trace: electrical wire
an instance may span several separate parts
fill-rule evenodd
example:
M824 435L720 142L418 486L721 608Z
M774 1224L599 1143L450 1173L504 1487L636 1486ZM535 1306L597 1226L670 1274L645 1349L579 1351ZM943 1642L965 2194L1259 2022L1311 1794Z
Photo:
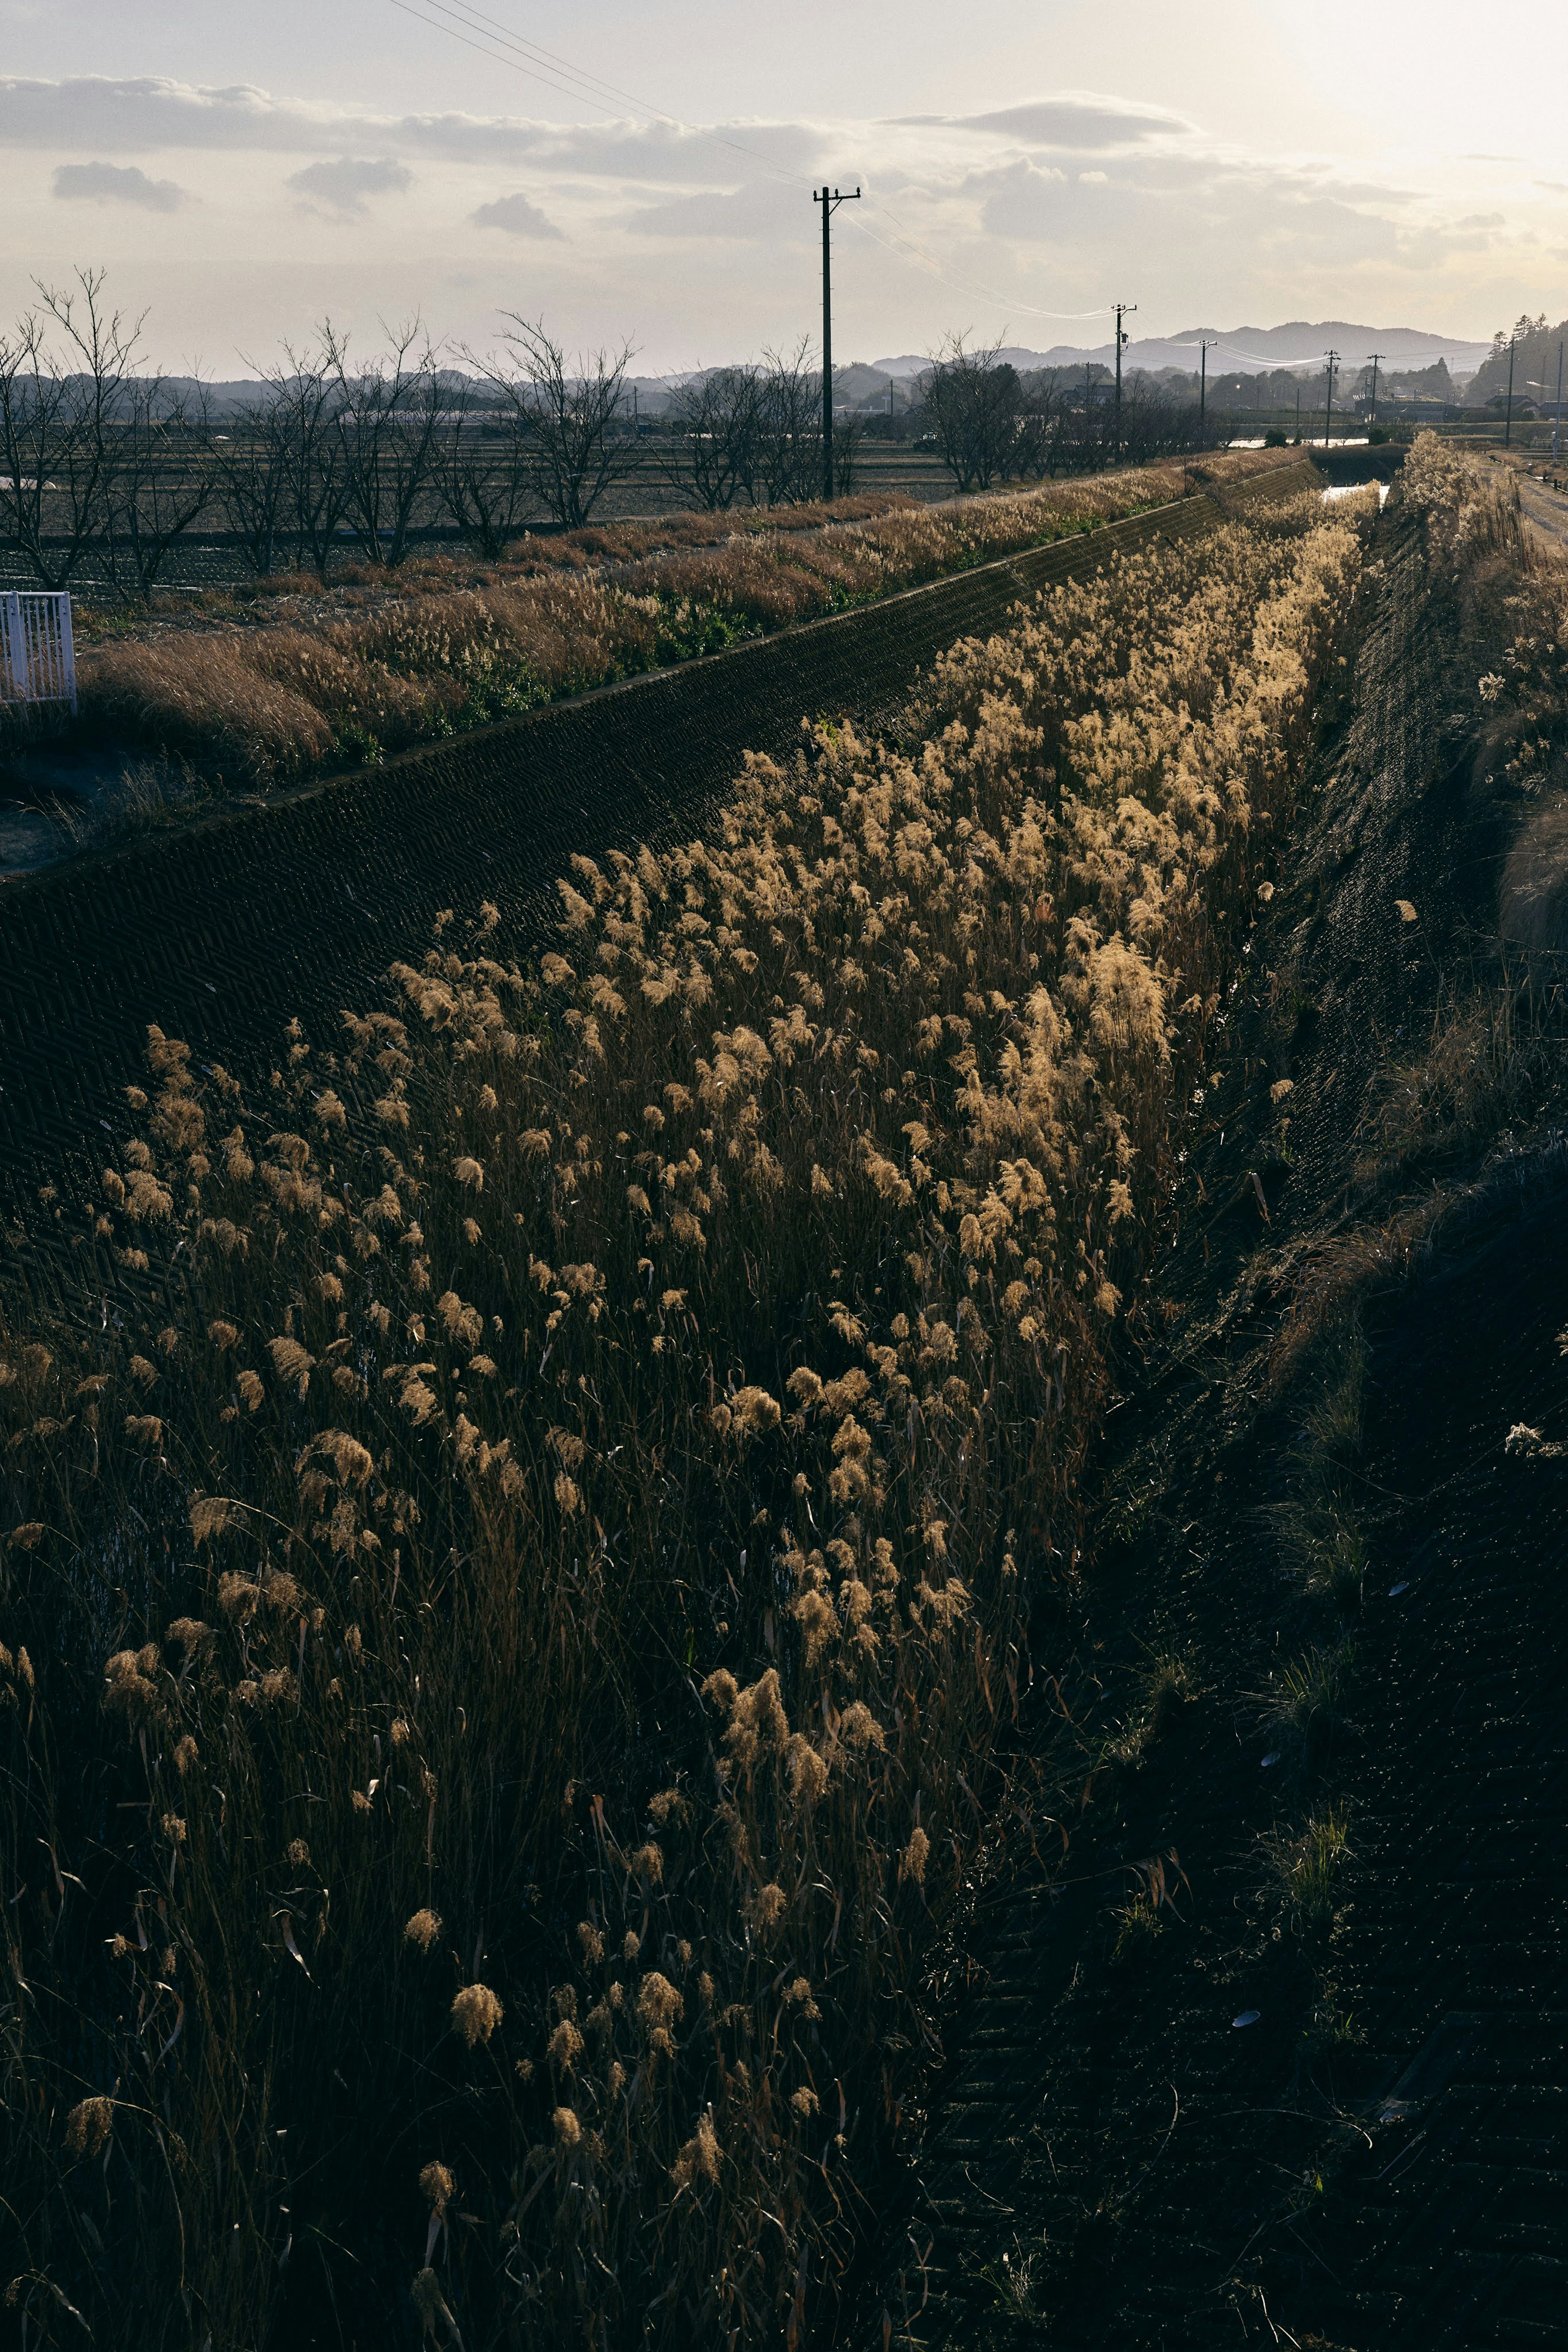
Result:
M590 104L612 119L618 110L612 99L689 136L718 145L747 159L782 184L796 187L796 179L759 150L715 129L692 124L517 34L467 0L426 0L423 8L410 0L390 0L391 6L557 92ZM885 201L870 196L889 232L880 236L860 215L845 216L855 232L889 251L900 247L933 274L1003 309L1046 320L1077 321L1109 316L1111 305L1076 313L1056 312L1001 293L972 277L961 279L904 228Z
M519 34L468 0L426 0L423 8L407 0L390 0L390 5L563 96L589 103L613 120L622 105L690 137L720 146L757 165L779 184L796 188L796 178L758 148L709 126L694 125ZM1078 312L1058 312L1002 293L973 276L960 279L910 232L883 199L867 194L865 199L877 212L888 233L881 236L859 213L844 216L852 230L887 251L901 250L932 274L1004 310L1051 321L1082 322L1112 315L1111 304ZM1249 352L1218 340L1207 347L1260 371L1274 372L1292 364ZM1176 348L1199 349L1197 341L1155 338L1172 342Z
M484 28L497 20L475 21L483 12L465 12L444 0L427 0L425 4L454 22L443 23L407 0L390 0L391 5L487 57L567 96L585 100L613 120L621 110L606 101L610 97L682 132L727 148L754 163L783 184L796 188L797 180L761 152L715 129L695 125L556 58L553 54L501 29L493 36ZM571 77L571 83L558 78L562 71Z
M1326 352L1318 360L1290 362L1278 359L1267 359L1243 352L1238 347L1215 339L1207 343L1208 351L1225 352L1261 371L1294 373L1298 367L1326 364ZM1191 339L1153 338L1174 348L1197 351L1201 348L1199 341ZM1431 361L1408 361L1404 364L1406 370L1433 363L1446 355L1439 352Z

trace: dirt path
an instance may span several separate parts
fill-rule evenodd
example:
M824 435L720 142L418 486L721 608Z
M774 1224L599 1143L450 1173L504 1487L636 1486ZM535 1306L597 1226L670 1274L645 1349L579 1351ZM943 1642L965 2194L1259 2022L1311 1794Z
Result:
M1328 739L1234 998L1233 1043L1207 1135L1195 1138L1171 1286L1175 1326L1111 1422L1103 1542L1092 1579L1037 1628L1036 1663L1061 1681L1030 1728L1019 1786L1036 1786L1012 1872L987 1891L954 1972L973 1980L855 2338L944 2348L1049 2343L1078 2352L1174 2352L1255 2340L1385 2352L1562 2342L1568 2179L1568 1888L1560 1867L1568 1809L1568 1592L1559 1570L1568 1502L1567 1268L1559 1242L1568 1154L1552 1135L1500 1157L1443 1231L1418 1285L1401 1288L1411 1243L1380 1242L1354 1197L1386 1136L1387 1065L1419 1050L1443 992L1482 976L1508 811L1476 777L1450 706L1469 658L1427 593L1418 550L1390 523L1380 605L1365 635L1346 727ZM1287 1516L1332 1423L1354 1424L1345 1475L1367 1566L1354 1618L1304 1592L1285 1539ZM1333 1294L1336 1265L1384 1248L1385 1299L1358 1331L1323 1310L1325 1372L1281 1391L1272 1371L1286 1309ZM1312 1926L1295 1869L1312 1822L1343 1831L1329 1913ZM1304 1661L1342 1691L1304 1729L1281 1718L1286 1669ZM1284 1036L1294 1114L1285 1157L1267 1095Z
M1558 549L1568 546L1568 496L1555 490L1521 471L1520 478L1521 502L1528 526Z

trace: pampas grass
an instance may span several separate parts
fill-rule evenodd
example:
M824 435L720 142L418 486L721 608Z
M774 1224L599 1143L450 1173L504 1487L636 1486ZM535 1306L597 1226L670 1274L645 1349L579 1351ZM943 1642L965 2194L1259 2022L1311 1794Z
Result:
M791 2345L823 2338L876 2166L933 2036L920 1990L933 1935L971 1863L991 1758L1075 1571L1080 1476L1120 1332L1141 1319L1171 1176L1169 1149L1359 575L1357 532L1308 501L1289 515L1122 562L1023 609L1006 635L954 652L896 740L825 731L789 767L755 761L716 832L674 852L577 860L560 886L560 941L536 974L513 959L491 908L392 972L391 998L319 1040L294 1034L272 1088L254 1102L160 1033L58 1291L8 1308L0 1337L0 1692L9 1985L0 2025L16 2300L39 2331L68 2300L120 2347L281 2341L351 2294L360 2338L420 2323L484 2345Z

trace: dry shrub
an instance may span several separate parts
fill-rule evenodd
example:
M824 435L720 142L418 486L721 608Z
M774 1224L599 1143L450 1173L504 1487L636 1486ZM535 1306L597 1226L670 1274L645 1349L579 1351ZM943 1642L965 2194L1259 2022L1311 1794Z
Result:
M336 741L331 723L306 689L307 677L289 677L286 661L276 670L256 660L247 641L204 635L110 646L95 652L82 667L81 709L86 719L132 739L155 740L162 750L239 782L266 785L306 773L329 758Z
M1520 556L1521 543L1518 479L1511 467L1482 465L1458 446L1427 430L1416 436L1399 475L1402 503L1424 523L1429 551L1455 575L1471 568L1485 555Z
M350 1018L330 1050L295 1034L285 1079L256 1108L153 1032L154 1095L86 1220L78 1293L0 1333L5 1528L3 1635L46 1662L25 1692L9 1666L3 1843L15 1972L31 1990L4 2014L5 2193L24 2267L127 2347L154 2342L178 2294L194 2339L231 2346L302 2325L316 2273L277 2266L283 2242L350 2246L357 2311L396 2246L397 2290L474 2343L790 2343L829 2306L868 2179L931 2032L919 2001L923 1957L969 1860L989 1755L1024 1681L1030 1615L1073 1567L1078 1483L1115 1330L1140 1308L1169 1169L1166 1139L1225 985L1228 926L1245 923L1358 571L1355 532L1315 518L1113 564L944 665L929 729L886 744L826 732L788 769L757 761L713 838L575 866L539 982L506 958L493 916L394 972L397 1008ZM100 2188L83 2189L44 2122L114 2086L115 2127ZM137 1352L156 1370L157 1449L127 1437ZM465 2190L460 2231L418 2185L432 2150Z
M1355 1161L1355 1182L1364 1197L1418 1173L1444 1171L1475 1159L1512 1122L1531 1117L1560 1083L1562 1012L1556 982L1539 987L1526 958L1505 961L1501 983L1461 1006L1441 1007L1425 1052L1384 1072L1376 1105L1365 1123L1366 1141Z

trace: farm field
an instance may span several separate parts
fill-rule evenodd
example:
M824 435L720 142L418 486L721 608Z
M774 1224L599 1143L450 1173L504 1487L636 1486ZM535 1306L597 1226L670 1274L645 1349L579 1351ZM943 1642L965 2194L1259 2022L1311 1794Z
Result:
M1541 1264L1560 1197L1562 571L1522 535L1515 482L1427 437L1391 495L1325 502L1304 468L1127 520L887 604L26 883L3 913L39 964L136 885L208 896L234 965L173 922L113 1007L82 988L57 1031L92 1038L80 1072L48 1069L47 1022L4 1065L15 1140L0 1291L0 1834L11 1989L0 1994L1 2197L18 2231L8 2294L37 2343L800 2346L1211 2345L1225 2327L1357 2347L1531 2341L1558 2293L1549 2221L1564 1933L1550 1808L1560 1803L1561 1284ZM721 679L752 755L532 820L556 881L549 909L506 826L453 824L465 792L512 793L535 731L686 725ZM266 872L332 873L331 827L395 850L376 903L286 901Z

